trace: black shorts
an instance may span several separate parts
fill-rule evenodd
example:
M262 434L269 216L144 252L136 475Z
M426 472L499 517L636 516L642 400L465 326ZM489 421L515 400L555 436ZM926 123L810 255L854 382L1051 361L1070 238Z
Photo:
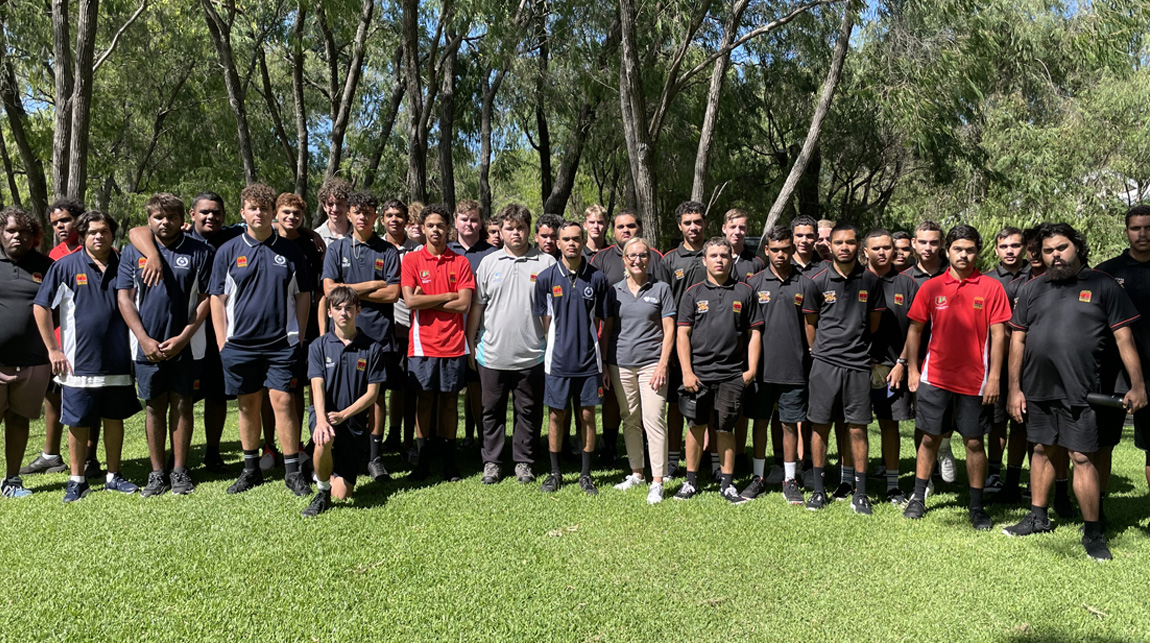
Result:
M364 427L353 426L354 422L350 421L334 426L335 436L330 446L332 454L333 465L332 474L347 481L351 485L355 484L357 476L367 465L370 453L370 430ZM310 419L309 424L310 431L314 433L316 422L314 407L309 406L307 410Z
M406 382L405 366L406 365L401 353L393 352L383 353L383 361L385 377L385 381L382 387L383 390L403 390Z
M1117 409L1110 407L1100 407L1094 407L1098 428L1098 448L1112 448L1120 442L1127 415L1125 409Z
M198 363L188 358L169 360L156 363L134 362L134 368L139 398L146 401L155 399L170 392L191 397L195 391L196 382L199 378L198 371Z
M1090 405L1072 406L1061 400L1054 401L1027 401L1026 427L1028 440L1033 443L1047 445L1057 445L1078 453L1095 453L1099 447L1099 435L1097 414Z
M732 432L741 416L743 399L745 392L742 376L740 375L724 381L716 382L699 382L705 389L701 394L696 396L694 417L684 413L690 427L709 426L720 432ZM680 396L685 394L680 390Z
M904 381L903 386L893 390L887 387L877 389L871 388L871 396L872 408L875 419L880 420L888 420L897 422L915 420L914 394L910 393Z
M601 375L570 377L547 374L545 378L544 389L544 404L553 409L568 409L568 402L572 402L576 406L583 408L590 408L602 405L604 396Z
M916 428L935 437L951 431L956 431L965 438L979 438L985 435L991 430L993 422L993 406L983 404L981 395L965 395L935 387L925 382L921 382L916 393Z
M849 424L866 425L870 423L872 414L871 403L871 375L869 370L851 370L829 364L820 360L814 360L810 374L808 419L815 424L830 424L837 419L839 407L842 412L842 418Z
M83 388L66 386L62 386L61 423L68 426L93 428L100 427L102 419L123 420L131 417L141 410L135 390L129 385L98 388Z
M451 357L422 357L414 356L408 358L408 368L407 377L408 385L416 390L424 392L457 393L465 388L465 372L467 360L467 356Z
M778 406L780 421L787 423L799 423L806 420L807 412L807 386L803 384L786 384L762 382L756 382L746 388L744 398L744 412L749 419L760 420L770 420L776 405Z
M292 393L300 390L304 379L303 374L304 367L300 345L291 346L284 341L281 345L264 349L251 349L226 345L220 353L220 358L223 365L225 392L229 395L246 395L260 392L263 388Z
M193 384L193 400L197 402L204 399L223 401L235 398L226 394L223 373L223 367L219 352L215 345L215 339L212 335L208 340L203 359L196 360L197 370L197 378Z

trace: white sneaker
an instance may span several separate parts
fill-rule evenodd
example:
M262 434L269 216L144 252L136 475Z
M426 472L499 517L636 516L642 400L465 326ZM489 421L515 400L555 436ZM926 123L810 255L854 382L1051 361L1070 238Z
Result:
M764 483L770 485L780 485L784 482L785 473L784 469L775 464L764 478Z
M649 492L647 496L647 503L653 505L662 502L663 498L663 484L660 482L652 482L649 488Z
M644 478L638 474L632 473L624 478L622 482L614 485L615 490L625 491L637 486L645 484Z
M950 440L946 439L941 444L938 453L938 459L940 474L944 482L950 483L954 483L956 479L956 463L951 447Z

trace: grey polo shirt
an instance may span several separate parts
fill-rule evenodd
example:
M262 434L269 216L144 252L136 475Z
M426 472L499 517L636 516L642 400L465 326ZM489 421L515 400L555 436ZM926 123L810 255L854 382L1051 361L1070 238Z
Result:
M407 307L402 294L394 305L394 320L395 324L406 328L410 326L410 311ZM398 252L401 266L403 257L410 251L418 249L422 246L416 243L408 237L402 245L398 245L392 244Z
M486 307L479 327L476 354L477 363L489 369L515 371L529 369L543 362L546 344L541 318L533 314L537 276L556 263L554 258L531 247L523 257L515 257L504 249L496 250L483 258L476 274L476 301Z
M608 316L614 319L612 337L607 356L607 363L625 368L637 368L656 363L660 359L664 337L663 318L676 316L676 310L670 286L664 282L648 281L633 295L625 278L613 286L614 296L609 304Z

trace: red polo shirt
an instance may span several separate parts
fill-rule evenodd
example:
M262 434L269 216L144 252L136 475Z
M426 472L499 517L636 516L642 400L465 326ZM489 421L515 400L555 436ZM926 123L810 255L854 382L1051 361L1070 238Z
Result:
M1007 322L1011 316L1010 306L1002 285L996 280L980 273L977 269L967 278L961 281L954 278L949 268L944 273L925 282L919 290L907 315L911 320L931 325L931 333L926 357L921 369L921 379L934 387L965 395L982 395L989 363L989 329L991 325Z
M448 248L438 257L432 256L426 247L410 252L403 256L401 274L401 287L422 288L423 294L433 295L470 290L474 292L476 287L473 273L467 259ZM465 316L461 313L453 313L431 309L411 310L408 356L446 358L463 356L468 353L465 337Z

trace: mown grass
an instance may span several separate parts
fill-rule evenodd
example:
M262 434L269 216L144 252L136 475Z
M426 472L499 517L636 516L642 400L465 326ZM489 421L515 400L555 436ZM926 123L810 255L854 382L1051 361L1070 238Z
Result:
M65 474L25 477L33 497L0 502L0 566L5 591L0 599L0 641L356 641L360 640L613 641L1145 640L1150 637L1148 501L1141 454L1127 437L1115 453L1114 495L1107 505L1114 562L1089 562L1080 548L1077 523L1062 524L1054 534L1011 540L998 531L1024 515L1022 508L991 508L996 530L978 534L969 529L961 486L940 487L924 520L912 523L876 499L874 517L863 518L840 502L817 514L784 504L777 492L737 508L708 492L689 502L646 506L645 490L613 491L622 471L595 471L601 495L588 499L577 489L574 469L554 496L508 479L491 488L479 482L477 452L465 455L469 476L460 484L408 485L400 458L386 458L397 480L384 486L362 481L353 501L311 521L298 516L307 501L290 495L277 472L270 483L237 498L224 493L232 477L208 478L196 469L197 490L191 496L144 499L99 491L73 506L61 506ZM148 470L141 415L128 422L125 474L142 485ZM910 439L903 443L903 488L910 487ZM28 457L42 445L42 425L35 425ZM238 445L225 455L238 472ZM235 437L234 415L224 437Z

